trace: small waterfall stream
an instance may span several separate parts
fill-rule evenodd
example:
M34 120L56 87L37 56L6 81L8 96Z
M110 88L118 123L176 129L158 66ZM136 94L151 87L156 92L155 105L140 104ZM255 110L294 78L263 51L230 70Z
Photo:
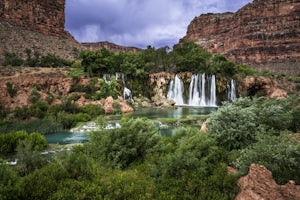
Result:
M123 99L125 100L127 99L132 100L132 94L131 90L127 87L126 88L126 84L125 75L122 73L116 73L115 78L117 80L121 78L124 90L123 88ZM104 81L109 84L110 84L111 80L111 75L107 74L104 74L103 77Z
M184 87L183 81L176 75L174 80L171 80L168 93L167 96L167 98L175 101L177 103L174 105L184 105L184 101L183 97Z
M227 85L228 91L227 90L228 94L227 92L228 96L228 101L231 102L235 101L237 97L236 96L236 82L235 80L231 80L230 82L231 83Z

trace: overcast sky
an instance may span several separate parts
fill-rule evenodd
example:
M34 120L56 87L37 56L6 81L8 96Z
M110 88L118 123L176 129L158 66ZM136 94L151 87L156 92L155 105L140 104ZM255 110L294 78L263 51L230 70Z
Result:
M219 13L229 11L234 12L253 0L66 0L66 21L65 28L80 42L92 42L107 41L126 46L134 46L144 48L149 44L158 48L166 45L171 47L179 41L186 33L187 27L193 18L203 13Z

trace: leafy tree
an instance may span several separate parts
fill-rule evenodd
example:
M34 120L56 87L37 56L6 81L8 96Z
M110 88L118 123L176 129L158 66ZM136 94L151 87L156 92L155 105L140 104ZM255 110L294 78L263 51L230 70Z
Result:
M161 174L158 173L158 184L162 194L165 199L225 199L229 199L233 198L236 192L235 181L235 177L231 175L228 175L226 161L227 163L226 153L223 149L217 146L215 140L205 133L201 133L196 129L185 129L186 133L184 133L184 129L181 128L179 138L174 140L177 147L174 152L166 154L161 160L160 168L158 170Z
M39 134L37 133L33 133L33 136L27 139L19 141L17 148L16 147L18 161L16 166L16 170L19 174L19 175L23 176L27 175L33 171L40 168L46 164L47 164L46 158L40 154L41 153L35 150L41 150L45 148L47 144L45 138ZM37 138L39 138L39 142L38 140Z
M237 69L236 65L232 62L228 60L227 59L225 56L218 54L216 54L212 56L209 61L210 68L209 69L210 73L215 74L221 74L226 77L233 77L238 72Z
M215 138L219 145L224 147L228 150L241 149L246 147L250 144L256 142L256 138L257 134L261 132L262 128L258 125L259 119L256 113L256 109L253 105L244 107L242 105L246 105L250 102L246 99L240 99L235 103L231 104L227 104L222 107L218 109L218 111L211 114L207 124L210 134Z
M210 56L211 56L209 52L202 47L198 45L191 41L187 41L175 47L171 53L171 57L174 61L176 66L176 72L189 71L195 73L202 73L206 72L208 67L207 62Z
M91 150L92 156L107 164L112 167L124 169L134 162L143 161L153 148L159 141L158 130L155 124L148 120L142 119L131 119L122 123L122 127L116 129L96 131L89 134L90 140L88 146Z

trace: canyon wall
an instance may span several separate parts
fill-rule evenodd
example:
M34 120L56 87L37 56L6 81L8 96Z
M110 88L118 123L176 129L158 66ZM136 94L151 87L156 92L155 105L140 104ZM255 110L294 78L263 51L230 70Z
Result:
M65 0L4 0L0 0L0 18L2 18L10 21L12 24L25 27L31 30L39 32L46 35L50 35L58 37L67 37L68 34L64 31L65 19Z
M247 64L251 67L261 69L266 69L278 72L290 74L300 74L300 0L254 0L253 2L246 5L235 13L209 14L204 14L194 18L188 27L186 36L179 41L182 42L188 40L192 40L208 49L211 53L219 53L223 54L233 61Z

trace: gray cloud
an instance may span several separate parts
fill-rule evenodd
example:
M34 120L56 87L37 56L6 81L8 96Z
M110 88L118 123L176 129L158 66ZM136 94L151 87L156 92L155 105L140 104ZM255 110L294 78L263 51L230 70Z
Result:
M121 45L142 47L143 48L148 45L152 45L157 47L166 46L171 46L179 41L179 39L185 35L188 25L193 18L203 13L211 12L216 13L228 11L235 11L252 0L66 0L66 28L79 42L85 42L110 41Z

